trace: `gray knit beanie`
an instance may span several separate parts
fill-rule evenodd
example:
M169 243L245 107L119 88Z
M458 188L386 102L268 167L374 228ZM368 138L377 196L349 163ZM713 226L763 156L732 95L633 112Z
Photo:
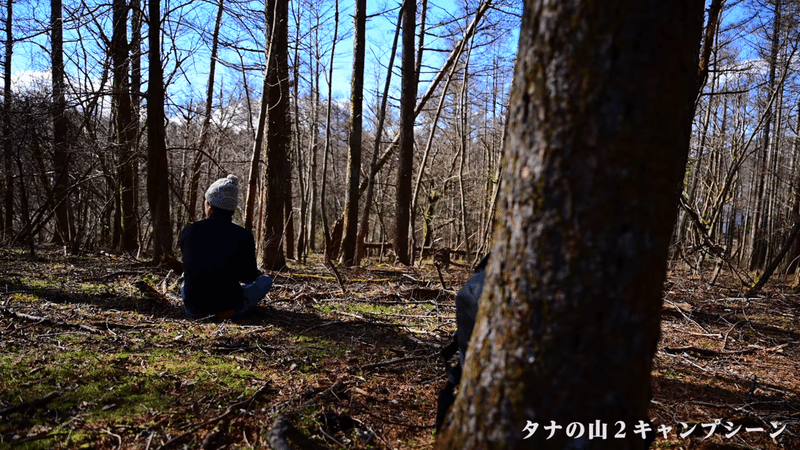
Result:
M225 178L219 179L212 183L205 193L205 200L214 207L230 211L235 211L238 204L238 193L239 195L238 179L235 175L230 174Z

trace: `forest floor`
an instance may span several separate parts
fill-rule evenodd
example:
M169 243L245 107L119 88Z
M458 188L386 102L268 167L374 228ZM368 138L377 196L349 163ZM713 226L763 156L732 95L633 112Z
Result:
M447 289L443 289L434 266L426 262L418 270L371 261L365 268L339 269L343 284L322 263L290 264L292 271L276 274L274 289L253 317L235 323L186 319L177 292L177 276L136 260L103 253L79 257L67 256L54 247L29 250L0 247L0 448L267 448L276 423L290 424L289 435L301 448L394 449L433 448L436 398L445 381L439 351L454 330L454 292L471 274L467 267L443 272ZM710 286L677 269L671 271L666 285L661 340L654 363L651 417L661 431L653 449L800 449L800 296L776 278L758 298L745 299L732 280L724 286Z

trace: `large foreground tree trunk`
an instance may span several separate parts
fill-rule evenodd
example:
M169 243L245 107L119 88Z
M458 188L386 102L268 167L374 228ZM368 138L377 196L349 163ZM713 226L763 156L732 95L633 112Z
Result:
M442 447L458 449L557 448L643 448L643 441L633 428L648 415L652 360L659 337L661 290L666 273L667 250L677 207L677 197L686 161L696 81L704 1L624 0L612 3L589 0L563 0L558 2L528 1L525 7L509 115L500 227L495 234L492 258L456 405L439 442ZM566 427L573 422L582 423L586 431L578 438L566 436ZM607 437L590 439L590 426L606 423ZM626 425L626 439L614 439L620 420ZM547 440L550 421L564 427ZM538 429L526 441L528 424L538 423Z

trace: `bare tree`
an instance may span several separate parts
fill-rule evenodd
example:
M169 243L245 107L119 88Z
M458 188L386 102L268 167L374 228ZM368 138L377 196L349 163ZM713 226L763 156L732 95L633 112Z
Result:
M149 28L148 32L149 54L148 60L149 68L149 79L147 97L148 143L147 162L147 195L153 225L153 264L171 267L180 266L173 254L173 237L170 216L169 191L169 171L165 138L164 87L160 40L161 26L160 0L149 0Z
M69 181L70 152L68 146L68 120L66 116L65 78L65 72L63 48L63 28L62 5L61 0L51 0L51 43L53 104L52 109L53 137L52 145L53 149L53 165L55 173L55 177L53 193L55 206L56 230L53 239L54 243L61 245L66 245L72 242L74 235L74 224L71 218L71 210L68 191Z
M268 124L266 132L267 143L266 168L264 183L266 195L265 213L260 262L263 267L272 270L281 270L286 264L282 243L284 228L284 207L287 185L290 180L290 175L288 155L290 149L291 129L288 116L289 102L288 69L288 0L267 0L266 14L268 27L272 30L269 53L270 57L267 63L268 90L263 95L262 102L268 102Z
M120 249L127 252L135 251L138 246L138 233L137 200L138 194L135 181L136 173L136 163L134 150L136 146L138 123L135 119L131 101L129 78L129 60L130 56L127 39L127 28L128 7L125 0L113 0L113 25L110 51L113 64L113 94L114 98L116 126L116 141L119 147L119 168L118 172L119 194L121 217L121 230Z
M767 252L767 218L770 212L766 210L768 201L765 197L765 185L768 169L768 155L772 136L771 129L773 122L772 103L770 103L765 110L766 119L764 124L763 139L758 161L759 167L759 172L755 197L756 203L752 228L751 240L752 250L750 258L750 270L762 269L765 263ZM781 37L781 24L782 0L775 0L774 5L773 25L770 46L770 51L767 60L769 67L767 90L769 96L777 89L776 82L776 75L778 63L778 53Z
M189 222L196 220L196 207L198 192L200 171L208 138L209 131L209 127L211 120L213 104L216 69L218 57L220 28L223 16L224 8L224 0L218 0L217 10L212 39L209 71L204 112L199 141L197 145L197 152L191 169L189 186L188 211L187 213Z
M14 182L12 160L11 119L12 89L11 85L13 42L13 30L12 26L13 16L13 1L6 1L6 8L5 27L6 33L4 67L4 82L2 131L3 137L4 170L5 178L4 211L2 226L3 231L2 235L6 238L10 238L13 234L14 206Z
M402 21L402 8L397 19L394 37L390 52L390 55L387 67L387 73L377 119L377 123L368 179L363 210L359 229L357 237L357 247L354 265L359 265L365 254L365 241L370 229L369 223L370 213L374 198L376 169L378 152L380 151L381 137L383 134L388 99L397 47Z
M409 251L409 232L414 145L414 127L417 86L415 68L415 43L416 3L411 1L405 1L402 6L403 12L403 26L401 64L402 80L401 79L400 131L396 195L395 239L393 243L397 261L402 264L409 265L411 261Z
M348 186L344 217L344 232L342 244L342 263L346 265L353 265L356 252L356 239L358 224L359 184L361 168L362 122L363 101L365 45L366 11L367 4L366 0L357 0L355 4L353 46L353 57L350 102L350 127L348 161L347 178Z
M628 430L626 439L589 439L587 433L575 439L558 432L550 440L541 429L525 440L534 422L613 424L620 420L631 428L646 417L650 394L650 374L659 334L662 283L666 275L667 251L688 150L703 12L703 0L672 2L629 0L602 5L590 0L570 0L554 3L526 2L509 114L500 227L496 232L486 282L454 411L439 443L442 448L642 448L642 436Z
M468 226L468 218L465 191L465 167L470 135L470 123L469 119L470 111L469 94L470 72L470 60L474 43L474 37L470 40L469 49L466 51L463 69L462 85L458 100L458 109L460 110L459 131L459 166L458 181L460 201L461 219L461 230L466 258L469 261L471 253L470 236Z
M325 254L326 258L335 259L334 245L325 209L324 201L326 196L328 163L329 155L331 144L331 116L333 103L332 92L332 83L334 64L334 59L339 29L339 0L334 0L335 7L334 18L334 32L333 41L331 49L330 64L328 68L328 95L326 111L326 128L324 148L323 153L322 176L320 198L320 206L324 237L325 241Z
M269 25L266 27L267 37L267 48L265 51L265 66L263 75L262 94L262 98L259 105L259 113L255 136L252 148L251 159L249 168L248 187L246 198L245 211L245 228L251 231L255 216L255 206L258 195L258 177L260 173L260 164L263 151L264 137L267 128L268 108L268 103L266 100L266 94L269 90L269 62L272 58L271 53L273 47L269 44L273 39L272 35L275 31L275 27ZM268 3L265 2L265 8L269 8Z

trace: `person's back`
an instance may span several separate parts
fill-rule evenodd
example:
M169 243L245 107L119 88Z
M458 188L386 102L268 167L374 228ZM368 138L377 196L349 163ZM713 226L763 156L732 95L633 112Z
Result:
M196 318L214 315L220 318L240 318L248 314L271 287L272 279L258 271L255 254L255 242L251 232L231 222L238 200L238 180L233 174L217 181L207 190L205 207L207 218L185 226L180 237L180 246L183 254L184 280L182 291L187 316ZM239 283L256 284L242 287Z

